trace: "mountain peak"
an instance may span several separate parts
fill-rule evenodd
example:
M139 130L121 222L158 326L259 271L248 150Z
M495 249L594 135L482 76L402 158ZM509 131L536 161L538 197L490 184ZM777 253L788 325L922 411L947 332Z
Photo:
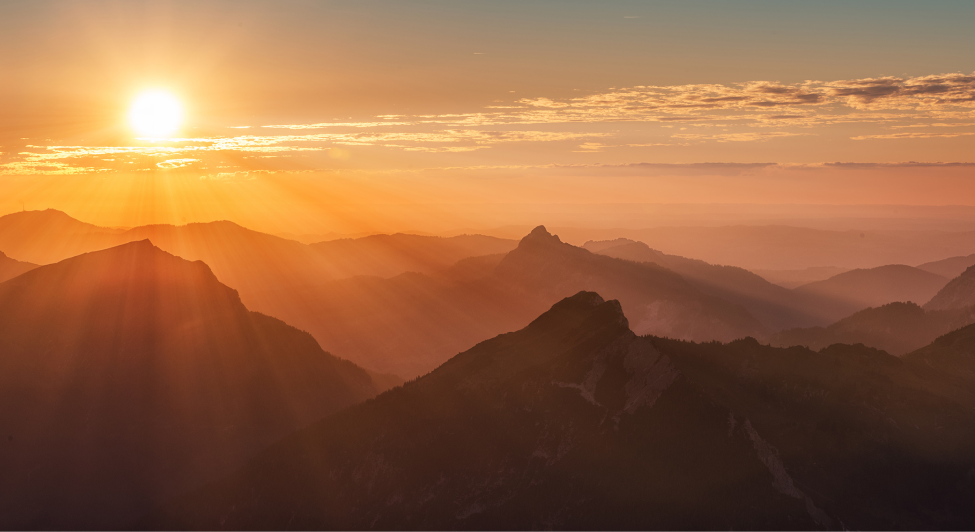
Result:
M628 330L629 323L625 316L618 300L604 300L598 293L590 291L580 291L574 295L565 298L556 303L546 312L534 320L529 327L536 329L558 329L578 327L585 322L589 322L588 329L593 330L609 326L612 330L621 327Z
M557 243L561 243L561 241L557 235L553 235L547 231L544 225L539 225L531 231L528 235L523 238L521 242L538 242Z

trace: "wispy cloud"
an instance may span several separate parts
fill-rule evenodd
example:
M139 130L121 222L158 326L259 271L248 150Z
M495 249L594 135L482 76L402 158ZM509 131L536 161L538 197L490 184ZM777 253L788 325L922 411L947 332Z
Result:
M964 136L970 136L975 135L975 132L957 132L947 133L925 132L906 132L904 133L883 134L871 135L861 135L850 138L854 140L881 139L911 139L934 138L950 138Z
M779 132L744 132L742 133L710 134L676 134L671 136L674 138L693 140L714 140L718 142L742 142L765 141L775 138L799 136L806 135L803 133Z

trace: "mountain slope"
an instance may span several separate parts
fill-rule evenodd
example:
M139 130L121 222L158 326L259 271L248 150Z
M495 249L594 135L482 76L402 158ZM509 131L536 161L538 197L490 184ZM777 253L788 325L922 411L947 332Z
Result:
M544 226L539 226L521 241L516 249L507 255L495 269L495 277L533 292L547 300L540 312L552 302L582 290L594 291L619 300L638 334L653 334L691 340L726 340L764 333L762 325L742 307L705 293L674 272L655 264L639 264L596 254L560 241L558 237L547 232Z
M975 322L975 307L944 311L926 311L914 303L895 302L878 307L861 310L826 327L798 328L782 331L771 336L769 340L771 345L785 347L800 344L816 351L837 343L862 344L899 356L926 345L945 333Z
M955 388L954 399L970 408L975 408L975 386L971 386L975 379L975 323L953 331L938 338L930 344L904 356L904 360L915 365L919 374L933 371L944 376Z
M653 249L643 243L624 239L618 239L614 241L588 242L582 247L599 254L639 262L652 262L678 273L690 283L703 292L742 306L771 330L775 330L826 323L817 313L815 307L801 295L771 283L758 275L738 267L715 265L702 261L663 253Z
M8 257L2 252L0 252L0 283L17 276L30 270L37 267L37 265L25 262L18 261Z
M932 310L944 310L964 308L975 305L975 266L970 266L962 273L950 281L933 297L924 306L925 309Z
M0 468L0 528L107 528L123 526L163 500L226 472L276 439L339 409L375 395L377 388L365 370L323 352L312 337L275 319L246 310L235 291L219 283L205 263L184 261L142 240L37 268L0 285L0 426L4 432Z
M920 304L926 302L948 283L948 279L920 269L904 265L888 265L869 269L856 269L837 275L825 280L807 284L794 289L797 293L812 299L822 312L834 321L868 307L877 307L888 303L910 301Z
M517 241L479 235L462 235L449 238L406 234L386 234L353 239L343 239L317 243L310 245L329 259L329 274L336 279L360 275L369 275L383 277L392 277L405 272L434 273L446 269L464 258L509 252L517 246Z
M327 419L277 444L231 476L174 501L139 525L157 528L226 529L661 529L965 528L975 523L975 511L969 503L975 484L969 472L975 463L975 413L937 394L939 378L921 379L900 360L864 347L838 346L817 354L801 348L774 349L748 339L726 344L698 344L633 335L618 303L584 292L561 301L522 330L498 336L452 358L431 374Z
M937 261L928 262L917 266L917 268L951 279L955 278L961 274L967 269L975 264L975 254L953 257Z
M226 220L206 223L193 223L182 226L164 225L153 225L134 228L118 235L119 242L149 239L159 248L188 260L203 260L221 281L237 290L247 307L266 312L282 297L286 305L294 296L294 292L328 281L327 260L307 245L248 229Z

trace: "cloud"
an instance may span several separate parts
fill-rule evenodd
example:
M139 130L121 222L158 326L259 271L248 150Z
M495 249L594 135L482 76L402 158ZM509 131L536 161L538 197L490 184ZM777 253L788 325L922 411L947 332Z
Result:
M684 134L673 134L672 138L692 140L714 140L718 142L744 142L765 141L775 138L799 136L806 135L802 133L780 132L746 132L744 133L710 134L694 134L690 133Z
M931 138L950 138L962 136L970 136L975 135L973 132L958 132L946 133L924 132L906 132L904 133L883 134L871 135L862 135L849 138L856 140L879 139L908 139Z
M170 159L157 163L156 162L156 166L163 169L173 169L188 166L193 163L199 161L199 159L187 158L182 159Z

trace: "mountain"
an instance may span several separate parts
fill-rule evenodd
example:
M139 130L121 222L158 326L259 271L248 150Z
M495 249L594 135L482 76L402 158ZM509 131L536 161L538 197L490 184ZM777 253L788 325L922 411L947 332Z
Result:
M878 307L861 310L826 327L797 328L781 331L768 338L771 345L784 347L798 345L817 350L839 343L852 344L863 344L899 356L926 345L947 332L975 322L975 307L940 311L926 311L913 302L895 302Z
M333 281L307 291L302 305L280 306L269 312L314 335L324 349L341 354L360 365L410 378L427 373L461 350L493 336L519 328L559 300L582 290L593 290L617 298L632 317L635 331L695 340L726 340L765 333L765 329L746 309L700 291L677 274L654 264L640 264L600 255L566 244L540 226L522 239L517 248L501 257L494 255L466 259L436 276L410 272L390 279L363 276Z
M948 283L947 279L938 275L906 265L889 265L868 269L855 269L829 278L825 280L807 284L793 290L799 294L816 301L815 306L833 321L865 308L876 307L892 302L903 301L911 301L920 304L929 300L943 287Z
M118 235L119 242L149 239L159 248L188 260L200 260L208 264L221 282L238 290L244 303L250 308L267 313L279 301L286 305L293 300L294 293L325 282L332 278L328 272L328 260L315 250L303 244L245 228L227 220L205 223L193 223L182 226L164 225L153 225L137 227Z
M801 348L776 349L751 340L701 344L634 335L619 303L584 291L558 303L522 330L492 338L454 357L428 375L326 419L283 440L231 475L172 501L136 526L166 529L520 529L969 529L974 523L975 411L946 396L958 391L935 369L920 377L913 365L864 346L835 346L818 353Z
M0 217L0 249L21 260L37 264L50 264L86 252L110 247L117 243L116 235L122 230L100 227L79 221L60 211L48 209L43 211L26 211L13 213Z
M601 255L639 262L652 262L678 273L696 288L703 292L744 307L767 328L775 330L828 323L817 312L816 306L800 294L771 283L758 275L738 267L715 265L702 261L663 253L651 248L644 243L621 238L611 241L589 241L583 247Z
M962 273L950 281L932 298L925 305L925 309L932 310L943 310L964 308L970 306L975 305L975 266L970 266Z
M971 386L975 378L975 323L938 337L934 342L903 357L907 361L914 364L919 374L924 374L932 371L944 376L955 388L955 400L970 407L975 407L975 387Z
M698 258L713 264L733 265L752 270L796 270L810 267L829 266L844 268L869 268L889 264L918 264L941 259L946 256L967 255L975 252L975 231L905 230L829 230L783 225L662 226L643 229L558 227L558 231L569 242L581 242L622 237L642 242L667 254Z
M273 318L247 310L234 290L220 283L205 263L187 261L158 249L146 240L86 254L32 270L0 285L0 460L0 529L53 529L120 528L162 501L226 473L274 441L329 414L375 395L380 389L364 369L325 353L311 336Z
M563 242L540 225L521 241L518 246L499 263L493 275L497 278L543 298L546 302L539 312L555 301L582 290L594 291L619 300L634 323L634 330L640 334L655 334L690 340L726 340L764 333L762 325L742 307L705 293L674 272L653 263L637 263L596 254Z
M37 267L35 264L18 261L8 257L2 252L0 252L0 282L3 282Z
M849 271L849 268L842 268L831 266L822 266L799 269L789 270L780 270L756 269L751 271L772 283L790 289L813 282L824 280L844 272Z
M310 246L296 241L251 230L228 221L193 223L180 226L164 224L142 226L126 230L105 228L81 222L62 212L50 209L45 211L26 211L0 217L0 248L22 259L43 264L53 263L79 254L148 238L161 248L189 260L205 260L222 281L241 291L245 301L252 297L259 304L268 290L277 291L277 283L296 285L317 284L327 280L363 275L390 277L410 271L432 273L445 269L463 258L508 252L517 245L517 241L479 235L462 235L449 238L408 234L378 235L319 242Z
M536 307L522 312L507 305L492 309L490 301L498 298L478 286L454 295L445 293L440 280L405 273L406 269L434 272L447 269L467 253L477 254L514 247L514 242L474 235L446 238L405 235L384 235L324 244L318 248L252 230L224 221L183 225L153 225L113 231L77 221L58 211L27 212L0 217L0 237L15 235L18 231L37 237L17 242L35 241L44 245L16 248L36 251L46 261L63 260L69 254L92 251L150 238L159 248L188 260L200 260L208 264L219 281L237 290L246 307L279 318L314 333L319 342L334 352L368 362L375 356L375 343L382 346L383 357L396 358L400 349L412 349L417 353L434 349L418 369L405 365L379 363L371 368L385 373L409 370L408 376L428 371L456 352L483 339L525 324L536 313ZM402 277L387 283L375 277L361 277L362 272ZM376 335L376 329L386 327L386 335ZM469 304L479 308L459 312Z
M329 274L335 278L345 278L357 275L370 275L382 277L391 277L407 272L434 273L448 268L460 260L470 257L510 252L518 245L517 241L480 235L461 235L448 238L407 234L382 234L353 239L342 239L312 244L311 247L319 251L329 259Z
M957 277L967 269L975 264L975 254L970 255L953 257L937 261L929 262L917 266L917 268L951 279Z

